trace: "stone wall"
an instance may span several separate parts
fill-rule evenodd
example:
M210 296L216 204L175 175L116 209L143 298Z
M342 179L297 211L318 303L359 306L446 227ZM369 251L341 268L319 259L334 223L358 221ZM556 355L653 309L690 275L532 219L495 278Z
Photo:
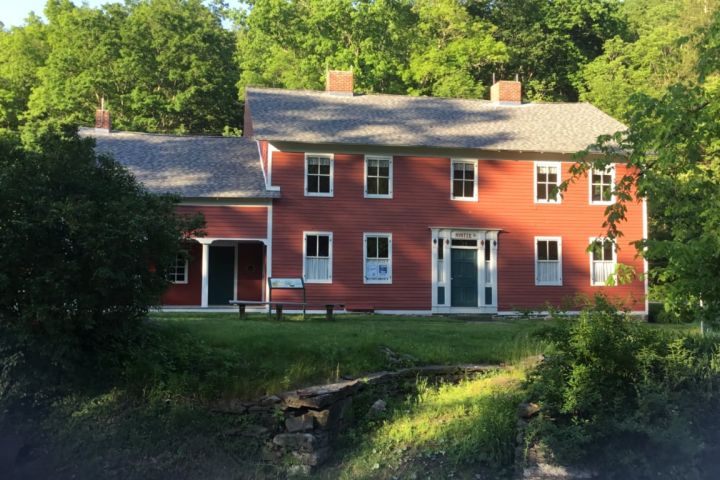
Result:
M389 372L378 372L356 379L352 379L332 384L310 387L282 393L275 396L266 397L255 405L242 404L238 407L248 412L272 405L277 415L282 415L282 425L267 442L264 454L265 459L276 464L287 466L289 474L309 474L328 459L332 451L332 445L338 434L353 423L353 400L360 392L375 388L386 393L393 390L392 386L419 377L427 378L431 382L455 382L463 379L481 375L500 368L496 365L460 365L458 366L433 366L406 368ZM384 408L384 401L378 399L371 409L378 410Z

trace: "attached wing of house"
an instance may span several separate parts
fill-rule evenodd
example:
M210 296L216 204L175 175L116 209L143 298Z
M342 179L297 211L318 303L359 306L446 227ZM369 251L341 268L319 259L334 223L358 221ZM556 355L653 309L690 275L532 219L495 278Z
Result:
M490 101L382 95L353 95L351 73L330 71L326 92L254 88L246 90L244 138L153 135L85 129L81 134L95 137L98 151L110 153L129 168L150 191L174 193L184 198L179 211L204 213L209 235L188 246L193 260L173 266L170 287L163 301L169 306L202 307L227 305L228 300L267 300L269 278L304 278L310 304L343 303L350 309L400 313L507 313L522 309L544 309L546 304L561 305L571 298L601 291L618 299L637 312L646 312L646 285L641 281L619 286L607 285L619 262L643 272L646 267L629 244L616 248L603 238L604 210L613 200L614 178L627 172L623 163L575 182L562 197L554 188L567 177L574 153L588 147L598 136L626 128L588 103L522 103L520 82L499 82L492 88ZM646 236L645 205L629 204L625 236L631 241ZM273 300L295 300L296 291L273 292Z

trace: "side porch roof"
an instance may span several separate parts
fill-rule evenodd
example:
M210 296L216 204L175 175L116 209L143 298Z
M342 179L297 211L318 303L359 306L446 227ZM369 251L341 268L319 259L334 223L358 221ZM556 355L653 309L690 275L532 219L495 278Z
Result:
M151 193L172 193L184 198L252 199L267 199L279 197L280 191L267 190L257 142L246 137L232 137L154 134L130 132L103 131L90 128L82 128L78 131L81 136L95 139L97 153L111 155L119 162L130 170L134 175Z

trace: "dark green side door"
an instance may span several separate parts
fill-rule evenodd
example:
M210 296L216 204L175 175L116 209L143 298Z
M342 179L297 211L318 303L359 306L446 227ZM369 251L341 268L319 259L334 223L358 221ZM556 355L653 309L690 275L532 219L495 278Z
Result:
M223 246L211 246L209 249L209 256L208 301L209 305L228 305L228 301L233 299L235 263L235 248Z
M477 295L478 289L477 266L477 250L471 249L459 249L453 248L451 251L451 306L456 307L478 307L478 299Z

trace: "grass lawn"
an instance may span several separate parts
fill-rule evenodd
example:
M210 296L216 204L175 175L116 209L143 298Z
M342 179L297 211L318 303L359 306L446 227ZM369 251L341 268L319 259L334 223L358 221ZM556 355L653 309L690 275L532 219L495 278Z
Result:
M370 372L416 364L503 363L516 364L525 357L543 352L544 345L532 334L550 322L543 320L478 321L471 318L418 317L395 317L374 315L339 315L333 323L320 317L303 320L290 316L280 323L261 314L240 322L235 314L155 313L149 320L147 338L120 367L106 371L98 366L96 377L88 378L71 393L53 402L49 410L22 420L22 429L48 452L40 462L40 478L191 479L285 478L280 470L261 461L262 441L242 434L247 425L256 421L252 417L214 413L207 408L208 401L221 397L254 399L267 394ZM345 437L345 446L319 474L325 478L414 478L474 478L477 472L507 473L514 437L515 408L522 395L523 370L519 368L466 382L434 388L419 385L416 393L403 398L389 398L386 416L371 422L363 421ZM386 347L405 359L394 363L382 349Z
M160 313L152 315L152 322L160 331L169 334L183 333L203 344L218 361L209 363L206 368L222 369L223 384L218 389L218 394L237 396L248 399L311 384L333 381L343 376L350 376L402 366L390 361L381 347L387 347L398 354L411 356L407 362L419 365L470 363L509 363L541 352L542 346L531 334L546 322L538 320L476 321L462 318L436 317L409 317L369 315L338 315L333 323L318 317L299 322L295 316L278 323L263 315L251 316L250 320L240 321L232 314ZM201 367L194 373L206 378L211 372L203 372Z

